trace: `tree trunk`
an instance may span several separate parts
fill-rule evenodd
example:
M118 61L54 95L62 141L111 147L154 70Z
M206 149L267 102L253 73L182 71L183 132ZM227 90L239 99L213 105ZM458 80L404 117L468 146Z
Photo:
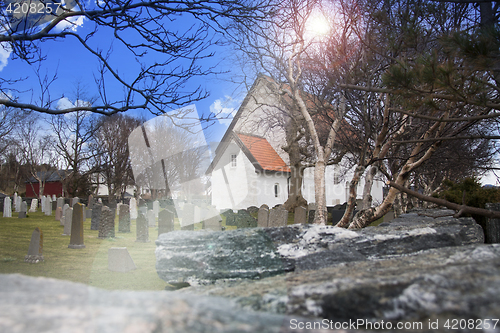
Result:
M349 226L349 230L350 229L364 228L374 221L384 216L393 206L393 204L399 191L392 187L391 187L388 194L382 203L382 204L374 208L370 208L362 211L357 214ZM402 185L405 183L409 176L411 166L407 163L400 172L398 177L396 181L397 184Z
M353 177L350 183L349 194L349 198L347 204L346 209L342 218L336 225L338 227L347 227L351 221L353 217L354 210L356 205L357 189L359 181L361 177L365 170L365 166L359 165L355 169Z
M289 185L289 190L288 197L286 201L283 206L288 211L294 211L295 208L299 206L307 206L307 201L303 198L301 188L302 190L303 176L303 171L304 169L300 162L294 165L290 165L291 175Z
M379 168L375 165L371 165L370 169L365 178L365 182L363 192L363 198L361 210L370 208L372 204L372 200L373 200L371 193L375 176Z
M315 213L314 224L318 224L325 225L327 218L326 200L325 179L325 163L323 159L318 159L315 164L314 180L315 190L316 211ZM323 147L318 147L321 149Z

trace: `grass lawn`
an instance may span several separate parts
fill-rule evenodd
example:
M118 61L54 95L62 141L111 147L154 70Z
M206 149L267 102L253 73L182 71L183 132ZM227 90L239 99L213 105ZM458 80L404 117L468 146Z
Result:
M84 249L72 249L68 248L70 236L62 236L63 228L54 216L46 216L40 212L30 213L28 217L24 219L17 218L17 213L13 213L16 217L8 218L0 217L0 274L17 273L33 276L41 276L78 282L97 287L112 290L164 290L166 283L157 276L155 265L155 241L158 235L158 228L149 228L149 243L137 243L135 219L131 221L131 233L118 233L118 219L115 220L115 238L99 239L97 230L90 230L90 218L84 222ZM138 269L125 273L108 271L108 249L112 247L126 247ZM27 254L32 232L37 226L43 231L43 254L45 261L37 264L24 263L24 258ZM222 225L228 230L236 229L236 226L225 226L224 215ZM289 214L288 224L293 224L293 214ZM176 218L175 230L179 230L180 226ZM195 225L195 230L201 229L201 222ZM382 219L371 225L381 223Z
M158 228L149 228L149 243L135 243L136 237L135 219L131 221L131 233L118 233L118 224L116 219L115 239L98 239L98 230L90 230L90 218L84 222L84 249L72 249L68 248L70 236L62 236L63 228L54 216L46 216L40 212L29 213L29 217L20 220L14 212L12 218L0 218L0 273L19 273L32 276L40 276L61 279L82 283L101 288L115 290L164 290L166 283L157 276L155 265L155 242L158 232ZM138 269L125 273L108 271L108 249L112 247L126 247ZM43 254L45 261L37 264L24 263L24 258L27 254L32 232L37 226L43 231Z

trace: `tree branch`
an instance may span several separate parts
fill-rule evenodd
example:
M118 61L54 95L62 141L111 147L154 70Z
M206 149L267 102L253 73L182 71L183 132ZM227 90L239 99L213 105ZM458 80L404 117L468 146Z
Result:
M500 212L492 211L485 209L463 205L456 204L443 199L437 198L432 197L424 195L406 188L392 181L387 181L386 184L391 186L400 191L424 201L430 202L458 211L458 213L453 216L457 218L464 214L472 214L484 216L490 218L495 218L500 219Z

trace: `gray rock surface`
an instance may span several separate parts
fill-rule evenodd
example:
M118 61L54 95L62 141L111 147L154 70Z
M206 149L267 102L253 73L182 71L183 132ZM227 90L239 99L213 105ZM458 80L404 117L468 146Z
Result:
M160 278L169 283L187 282L192 283L206 283L217 279L258 278L280 274L293 269L293 265L279 256L276 251L276 247L269 237L264 228L238 229L237 230L216 232L207 230L190 232L184 231L175 231L160 235L156 243L156 268Z
M421 331L451 332L443 327L447 320L499 318L500 314L500 244L486 245L482 244L432 249L395 257L337 264L323 269L297 272L293 272L256 281L245 280L238 283L218 283L208 286L189 287L181 291L188 293L227 297L233 299L242 308L313 318L321 318L337 322L344 322L362 320L375 322L386 321L395 325L399 322L419 322L423 324ZM429 320L433 322L438 320L440 324L438 329L428 329ZM490 332L500 332L500 321L495 330ZM460 330L467 333L472 330Z
M281 315L244 311L235 307L234 303L223 298L194 296L172 292L143 292L107 291L72 282L45 278L36 278L16 274L6 275L0 274L0 331L14 333L35 333L49 332L53 333L82 332L117 333L129 332L133 333L224 332L292 332L289 328L291 317Z
M269 229L269 234L278 247L278 251L284 258L295 259L296 270L303 270L316 269L329 266L336 263L365 260L369 258L380 258L411 253L426 249L484 243L484 236L481 227L471 218L464 218L456 219L450 216L435 217L423 216L414 213L403 215L389 223L384 223L376 227L370 227L355 231L329 226L305 225L295 226L286 232L276 229ZM440 211L444 214L448 211Z

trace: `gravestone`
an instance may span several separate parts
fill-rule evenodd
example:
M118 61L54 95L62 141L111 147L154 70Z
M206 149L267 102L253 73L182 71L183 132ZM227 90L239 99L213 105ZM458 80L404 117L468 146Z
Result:
M46 204L45 200L46 202L46 196L42 196L41 199L41 212L44 213L45 213Z
M303 224L307 223L307 211L305 207L299 206L295 208L294 215L294 224Z
M144 215L146 218L147 216L148 209L147 206L140 206L138 210L138 213L140 213Z
M141 213L143 212L139 211L138 216L136 220L136 242L141 242L146 243L144 242L149 242L149 232L148 225L146 217Z
M51 196L48 196L45 201L45 210L44 212L46 216L50 216L52 213L52 201L50 197Z
M87 208L86 210L86 205L82 203L82 220L85 221L86 219L86 214ZM71 206L70 208L72 208Z
M93 195L89 195L88 200L88 205L87 205L89 210L91 210L93 207L94 202L94 198Z
M137 203L135 198L131 198L129 204L130 214L130 218L135 220L136 218L137 220Z
M155 215L155 218L158 218L159 214L159 201L157 200L156 199L153 203L153 211Z
M38 205L38 199L32 199L30 207L29 212L33 212L32 213L37 211Z
M313 224L315 215L315 210L309 210L308 213L308 222L309 224Z
M71 207L70 206L69 204L64 204L62 207L62 216L65 216L66 214L66 210ZM61 225L63 225L62 221L61 220Z
M65 224L64 223L61 219L63 215L62 211L62 207L58 206L56 209L55 214L55 219L56 221L60 221L61 225Z
M20 211L19 198L17 194L17 192L15 192L13 199L13 203L15 212L19 212Z
M248 213L246 209L240 209L242 210L238 210L238 213L234 215L232 221L228 224L226 219L226 225L231 225L235 226L238 228L248 228L257 227L257 220Z
M126 247L112 247L108 249L108 270L116 272L126 272L137 269Z
M73 207L74 205L75 204L81 201L80 200L78 197L75 197L71 199L71 203L70 206Z
M268 226L271 227L278 227L285 226L287 225L288 215L288 211L280 207L276 207L272 209L271 209L269 213L269 219Z
M485 217L485 221L482 226L484 231L485 237L485 243L489 244L500 243L500 219L486 218ZM492 211L500 211L500 203L486 203L485 208Z
M27 203L24 201L22 201L19 213L18 214L18 218L26 218L27 210Z
M94 203L93 206L91 218L91 230L99 230L100 218L101 218L102 204L98 203Z
M57 197L57 207L61 207L62 208L64 204L65 199L63 197L59 197L58 199Z
M269 215L269 208L266 204L262 204L258 211L258 222L257 226L260 227L268 227Z
M129 233L130 231L130 213L129 206L125 204L121 204L119 208L119 221L118 232L123 233Z
M67 247L75 249L80 249L85 248L84 242L83 219L83 205L77 202L73 208L73 212L71 230L70 244Z
M156 222L155 213L153 210L148 210L147 215L148 223L148 227L154 227L156 226Z
M12 213L11 200L8 196L4 198L3 211L3 217L12 217Z
M25 262L32 263L38 263L42 261L44 261L43 254L43 233L39 227L36 227L32 234L31 240L29 246L28 253L25 257Z
M183 208L182 214L181 225L181 230L194 230L194 211L195 206L192 204L186 203Z
M56 201L56 196L57 195L53 194L51 200L51 202Z
M174 213L172 208L174 208L171 206L159 212L158 223L158 236L162 234L163 233L174 231Z
M51 203L51 210L54 211L56 210L57 206L57 202L56 200L52 200Z
M99 227L99 231L98 238L102 239L107 238L114 238L115 236L115 214L114 210L106 206L103 206L102 208Z
M246 209L250 214L257 214L259 210L259 208L255 206L251 206Z
M221 231L222 229L221 223L222 219L219 215L217 215L212 217L211 217L202 221L202 228L205 229L216 231Z
M71 230L73 215L73 208L68 208L66 211L66 215L64 215L62 219L64 222L64 228L63 235L66 236L70 236L71 234Z

